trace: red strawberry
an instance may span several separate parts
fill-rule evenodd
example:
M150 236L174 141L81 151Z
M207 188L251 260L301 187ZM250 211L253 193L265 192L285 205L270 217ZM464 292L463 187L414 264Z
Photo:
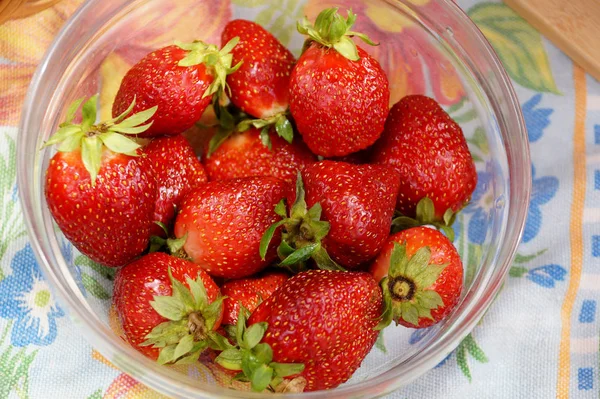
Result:
M271 272L260 276L228 281L222 285L221 290L222 294L226 297L224 301L224 314L222 324L227 325L235 325L237 321L240 310L240 302L251 314L260 303L270 297L289 277L286 273L278 272Z
M243 62L240 68L234 73L227 77L227 82L231 90L230 98L234 105L255 118L266 119L286 112L288 107L289 85L290 74L295 62L294 56L269 32L256 23L245 20L238 19L228 22L222 34L222 42L225 43L239 36L239 43L232 49L233 64Z
M355 164L365 164L370 163L371 156L370 151L372 147L344 156L327 158L328 160L348 163Z
M405 97L392 108L382 136L373 149L373 162L393 166L402 176L398 199L397 208L404 216L415 217L419 201L426 197L432 200L434 208L431 212L434 220L447 221L468 202L476 186L477 178L476 169L460 126L432 99L421 95L411 95Z
M337 7L321 12L314 27L305 19L299 27L300 32L309 36L308 46L301 56L292 72L290 83L290 110L299 131L307 145L314 153L325 157L342 156L367 148L379 138L383 130L389 107L389 84L386 76L379 63L351 40L349 36L356 35L368 43L373 44L367 37L349 30L357 17L349 11L346 21L337 12Z
M276 204L281 201L286 192L287 184L279 179L268 177L250 177L225 181L210 182L200 186L186 196L176 219L174 231L177 238L187 237L183 248L192 261L214 276L230 278L239 278L251 275L265 268L276 257L274 247L262 261L258 253L261 237L265 231L278 217L274 210Z
M264 144L260 130L253 127L246 132L234 134L221 144L209 157L205 157L204 164L210 180L225 180L235 178L253 176L273 176L290 183L294 181L299 170L306 165L315 162L316 158L298 137L291 144L271 132L267 137L270 143L270 148Z
M279 254L284 255L282 265L289 265L292 259L297 263L298 250L302 256L300 262L311 256L321 268L329 268L333 266L329 258L347 268L355 269L375 257L386 242L389 235L399 182L399 177L392 168L375 165L359 165L330 161L323 161L306 166L302 171L302 180L296 190L296 200L291 208L289 217L277 223L284 226L283 245L296 250L292 256L289 250L280 247Z
M123 79L113 105L113 116L122 113L135 98L137 100L136 111L158 105L159 111L154 117L152 127L139 136L148 137L163 135L176 135L192 127L200 118L212 100L213 94L218 93L226 83L226 75L236 70L231 67L231 49L237 42L233 40L219 51L217 47L202 42L186 43L164 47L149 54L130 69Z
M261 303L248 320L249 328L237 337L241 355L236 358L233 354L236 349L224 351L215 361L226 368L242 370L251 383L254 390L262 390L270 384L274 389L283 382L282 378L296 376L293 381L303 381L304 391L311 391L334 388L349 379L375 343L378 333L375 329L382 310L382 295L376 282L368 273L360 272L351 273L335 271L311 270L297 275L286 281L274 294ZM255 363L243 359L257 359Z
M199 355L208 347L226 345L222 336L215 332L220 326L223 313L222 298L218 287L208 274L194 263L155 251L118 270L115 279L113 301L128 342L140 352L162 364L177 362L190 364L198 360Z
M158 138L149 143L143 150L147 157L158 185L158 196L156 202L153 221L162 222L166 227L170 226L174 219L176 210L179 206L182 199L186 194L199 185L207 181L206 174L202 165L196 156L188 141L183 136L179 136ZM155 223L151 231L152 235L165 236L164 230Z
M144 130L149 125L139 126L151 117L155 109L142 112L125 119L131 109L117 118L95 125L97 96L93 96L83 105L81 125L71 123L82 100L77 101L70 106L66 122L60 125L58 132L47 141L46 145L58 144L58 151L52 158L46 171L45 195L51 214L66 237L83 253L95 261L108 266L121 266L141 254L148 246L156 193L156 184L148 162L144 157L135 155L140 146L120 133Z
M437 230L426 227L415 227L393 235L372 265L370 270L376 281L381 281L386 309L380 328L387 326L393 320L406 327L421 328L429 327L446 317L456 305L460 297L463 284L463 267L457 251L450 241Z

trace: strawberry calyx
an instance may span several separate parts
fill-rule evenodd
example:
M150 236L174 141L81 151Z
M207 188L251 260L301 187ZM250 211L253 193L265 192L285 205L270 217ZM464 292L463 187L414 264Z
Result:
M269 132L273 126L278 135L289 143L293 142L294 131L291 123L288 118L288 111L273 116L265 119L249 119L248 115L236 108L224 104L223 98L226 100L226 97L219 99L215 96L213 100L213 105L218 122L218 129L209 142L208 146L207 157L210 157L221 144L235 132L244 132L253 127L261 129L260 134L261 143L270 149L272 148Z
M187 239L187 233L179 238L173 237L169 237L169 231L167 227L164 223L159 221L153 222L158 225L164 232L166 238L159 236L150 236L150 245L148 251L150 253L165 250L171 255L180 258L188 260L190 259L183 249L183 245L184 246Z
M241 121L247 120L248 115L233 106L225 95L213 96L213 107L218 123L216 126L218 127L217 131L211 138L208 145L207 157L210 157L219 146L224 142L238 129L237 126Z
M156 112L158 106L130 115L136 103L135 96L129 107L121 114L107 121L96 123L97 113L97 101L98 95L94 95L83 104L84 97L74 101L68 108L65 121L59 125L59 130L45 142L42 148L56 144L58 152L69 152L81 150L81 157L85 168L90 174L92 186L94 186L101 164L104 146L113 152L137 157L137 150L142 146L128 135L136 135L145 131L151 126L153 122L146 123ZM78 124L73 123L77 111L83 102L81 111L82 121Z
M391 254L389 271L387 276L382 279L380 283L383 292L384 308L380 321L375 329L380 330L390 325L393 320L397 323L401 319L418 327L420 317L432 319L431 311L444 305L442 298L436 291L431 288L447 265L440 265L430 264L431 252L427 246L421 248L410 258L406 253L406 245L394 242L394 247Z
M441 220L435 216L435 207L433 201L428 197L423 197L418 203L416 209L416 216L412 218L408 216L400 215L392 220L392 234L411 228L426 225L430 225L435 227L446 235L450 241L454 241L455 235L452 226L459 211L455 212L450 208L446 210Z
M161 364L193 364L206 349L224 350L231 346L226 338L214 331L216 323L223 310L223 300L226 298L220 295L213 302L209 303L207 293L200 275L194 280L188 277L186 282L190 288L186 288L180 281L174 278L169 267L168 273L172 286L172 296L155 296L150 304L157 313L169 320L160 324L147 334L141 346L151 346L160 350L157 362Z
M239 37L235 37L219 50L217 46L212 44L208 44L202 41L196 41L189 43L185 43L177 41L175 43L178 47L188 52L186 56L178 62L178 66L185 67L204 64L214 77L214 81L209 86L203 94L203 98L219 92L228 87L226 80L227 75L233 73L239 69L243 61L232 67L233 56L230 51L236 46L240 39Z
M246 119L237 124L237 129L239 132L243 132L253 127L261 130L260 135L261 143L270 149L272 148L269 132L273 126L279 136L291 144L293 140L294 131L291 123L287 117L288 112L284 112L265 119Z
M356 21L357 16L349 9L345 20L338 12L338 7L324 9L319 13L313 26L306 17L297 23L297 29L299 33L309 36L304 45L304 49L308 48L311 42L316 42L323 46L334 49L346 58L352 61L356 61L360 59L356 45L351 38L355 36L359 38L369 45L377 46L378 43L373 42L367 35L350 30Z
M309 210L305 198L305 192L300 172L298 172L295 203L290 207L289 216L283 199L275 206L275 213L283 218L269 227L264 234L261 240L259 250L260 256L264 260L270 243L277 229L282 225L283 229L281 242L277 250L280 261L279 266L287 268L292 274L307 270L306 262L312 258L320 270L336 270L345 271L344 268L331 259L321 242L329 232L331 223L321 220L322 206L316 202Z
M304 377L299 376L291 380L285 380L286 377L290 377L301 373L305 367L303 363L281 363L273 362L273 350L269 344L261 342L268 328L268 323L264 322L256 323L248 327L246 323L249 313L240 303L240 310L236 326L232 326L228 330L230 337L235 344L224 350L215 358L215 362L225 369L239 372L234 378L239 381L249 382L253 391L261 392L267 389L274 392L302 392L306 384Z

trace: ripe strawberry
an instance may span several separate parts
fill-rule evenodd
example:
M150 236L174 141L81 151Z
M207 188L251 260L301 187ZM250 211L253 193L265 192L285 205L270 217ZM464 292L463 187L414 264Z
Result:
M292 72L290 83L290 111L296 123L299 132L308 146L314 153L325 157L342 156L367 148L379 138L383 130L389 107L389 84L386 76L379 63L351 40L350 36L357 36L370 44L374 44L365 36L349 30L356 19L356 15L349 11L346 21L337 13L337 7L321 11L313 28L306 19L299 25L299 32L309 36L305 49Z
M215 331L220 327L223 311L222 298L218 287L208 274L194 263L155 251L118 270L115 279L113 302L124 332L129 343L140 352L162 364L170 363L189 364L197 361L200 354L209 346L221 348L225 339Z
M183 136L179 136L158 138L149 143L143 150L147 157L158 185L158 196L156 202L153 221L162 223L165 227L169 227L174 220L175 212L184 196L199 185L207 181L206 174L202 165L196 156L188 141ZM165 233L159 225L153 224L150 234L164 237Z
M225 181L211 182L202 185L187 195L182 203L180 212L176 219L174 231L177 238L185 238L184 250L193 261L213 276L232 278L239 278L249 276L263 269L276 257L274 247L262 260L258 253L261 237L270 225L276 221L277 215L274 210L276 204L284 197L287 187L286 183L278 179L270 177L251 177Z
M64 234L81 252L97 262L107 266L121 266L141 254L148 246L156 193L156 184L147 160L136 153L141 146L119 133L136 133L148 128L149 124L143 125L155 112L156 108L144 111L127 118L134 103L119 117L95 125L97 96L93 96L83 106L81 124L72 124L74 116L83 100L78 100L71 105L67 118L55 135L46 142L46 146L58 144L58 151L52 158L46 171L45 196L50 212Z
M376 280L381 282L386 310L378 328L383 328L393 321L406 327L421 328L429 327L446 317L456 305L460 297L463 284L463 267L457 251L450 241L437 230L426 227L414 227L391 236L387 244L373 263L370 270Z
M327 158L327 160L334 161L349 163L354 164L366 164L370 163L371 156L370 152L372 147L347 155L339 157L335 157Z
M250 313L254 311L258 305L272 295L289 277L286 273L278 272L272 272L259 276L236 280L229 280L221 286L221 293L225 296L224 305L224 314L222 324L227 325L235 325L237 321L240 310L240 304L247 309Z
M289 279L271 296L261 303L248 320L249 327L239 338L241 356L232 356L235 349L226 350L214 361L226 368L243 371L256 391L269 385L276 389L283 381L283 377L296 376L295 381L304 381L304 391L311 391L334 388L349 379L375 343L378 333L375 329L382 310L382 296L375 280L367 273L361 272L351 273L336 271L312 270L297 275ZM243 359L256 359L255 363ZM281 363L288 365L281 368Z
M230 100L244 112L256 118L267 119L286 112L288 108L289 86L290 73L296 60L291 52L286 48L269 32L256 23L245 20L238 19L229 22L222 33L222 42L225 43L239 36L239 43L232 49L233 64L243 62L240 68L234 73L227 77L227 83L231 90Z
M235 71L237 66L232 68L230 51L235 45L237 40L233 39L220 50L215 46L198 41L191 43L180 43L159 49L147 55L129 70L123 79L113 105L113 116L122 112L136 98L137 102L136 111L158 105L160 111L153 117L153 126L139 136L150 137L161 135L176 135L192 127L200 118L211 101L214 94L219 92L226 84L226 75Z
M283 241L279 251L283 260L282 265L294 264L312 257L320 268L331 268L336 266L331 260L351 269L356 269L376 256L388 239L398 188L400 184L398 175L392 168L375 165L356 165L342 162L322 161L305 167L296 189L296 199L288 217L277 223L284 226ZM298 254L302 255L300 260L296 259ZM269 239L267 235L263 243Z
M299 138L295 138L291 145L284 140L271 132L267 137L270 143L270 148L263 143L263 138L259 129L251 128L250 130L232 135L217 148L209 157L205 157L204 164L210 180L226 180L234 178L254 176L273 176L290 183L294 181L298 171L308 164L316 162L316 158Z
M432 219L449 222L453 214L460 210L469 200L477 182L476 169L460 126L432 99L421 95L411 95L405 97L392 107L382 136L373 148L373 162L392 166L401 174L401 185L398 198L397 208L404 216L416 217L417 206L423 198L428 197L433 203L434 209L427 212L433 215Z

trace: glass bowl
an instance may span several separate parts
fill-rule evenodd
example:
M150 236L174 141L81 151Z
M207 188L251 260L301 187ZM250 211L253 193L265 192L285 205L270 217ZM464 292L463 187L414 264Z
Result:
M426 372L448 355L472 329L488 308L501 287L520 239L527 212L531 181L528 145L525 127L517 100L508 77L491 47L479 30L452 0L340 1L297 1L227 0L123 0L117 1L89 0L72 16L47 52L32 81L24 107L18 146L18 184L31 242L45 274L65 308L91 344L116 366L152 388L171 397L214 398L255 398L263 395L224 388L217 383L220 377L202 364L184 368L162 367L147 359L126 344L120 337L108 300L89 291L91 279L110 295L111 284L101 269L85 262L65 239L52 221L43 196L44 171L54 149L38 150L63 119L68 105L77 98L100 92L101 115L106 116L121 76L127 68L153 49L170 44L175 40L188 41L200 39L218 44L221 29L230 18L252 19L266 26L298 55L303 41L295 31L295 21L305 14L312 20L322 8L338 5L343 9L350 7L359 15L355 30L368 34L381 45L366 49L379 59L390 80L393 104L406 94L419 93L435 97L462 126L477 164L479 183L470 205L461 213L455 226L457 237L455 242L465 265L465 287L459 304L449 317L434 327L419 331L398 327L386 328L382 341L388 352L374 348L350 381L331 391L288 395L306 398L372 398L391 392Z

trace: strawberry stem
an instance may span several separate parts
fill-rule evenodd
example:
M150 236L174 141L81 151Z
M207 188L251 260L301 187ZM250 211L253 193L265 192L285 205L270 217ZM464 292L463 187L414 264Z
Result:
M81 150L82 161L86 169L90 173L91 183L93 187L102 163L102 155L105 147L115 153L125 154L131 156L137 156L137 149L141 147L135 140L127 135L134 135L144 132L151 126L152 122L146 123L157 112L157 106L148 109L134 114L130 115L135 105L135 97L127 110L117 117L104 122L96 123L97 111L96 107L98 95L94 95L84 103L82 98L75 101L70 105L64 122L59 125L59 130L45 142L42 148L52 145L58 145L57 150L61 152L69 152ZM79 125L72 123L76 113L82 103L82 121Z
M452 227L458 213L449 208L445 212L441 220L435 216L435 207L433 201L428 197L423 197L418 203L416 209L416 215L414 218L400 214L400 215L393 219L391 232L393 234L410 228L419 226L430 225L435 227L446 235L451 242L456 238Z
M243 132L253 127L261 130L261 140L263 144L271 150L271 142L269 136L269 132L273 126L277 134L286 141L291 144L293 141L293 137L294 133L292 125L287 116L289 112L287 111L265 119L245 119L238 123L237 128L238 132Z
M288 216L283 200L275 206L275 212L283 218L269 227L264 233L259 246L259 253L262 259L265 259L269 245L277 229L283 226L282 239L277 251L281 261L278 266L285 267L293 273L297 273L306 269L306 261L312 258L321 270L336 270L345 271L344 268L331 259L321 242L329 232L330 226L329 222L320 220L322 211L320 203L316 203L309 210L305 198L305 193L301 173L298 172L296 187L296 198L294 203L291 207Z
M444 305L442 298L431 286L435 283L447 265L430 264L431 252L429 247L422 247L413 255L409 257L406 253L406 244L401 244L394 242L394 247L391 254L388 275L381 280L380 284L383 293L384 309L379 323L375 329L380 330L390 325L393 320L397 321L402 319L418 328L420 317L432 319L431 311Z
M408 301L413 300L416 289L415 282L403 276L398 276L388 280L388 289L393 300L400 301Z
M304 46L304 51L312 41L316 42L325 47L333 48L346 58L352 61L356 61L360 59L356 45L350 38L356 36L368 44L374 46L379 45L372 41L367 35L350 30L356 20L357 16L349 9L345 20L338 12L338 7L324 9L317 17L313 26L306 17L297 23L297 29L299 33L309 36Z
M233 346L223 337L214 331L216 322L223 310L223 302L225 298L219 295L214 301L209 302L206 290L199 274L195 281L187 277L186 282L189 288L185 287L181 282L173 277L170 267L168 273L172 288L172 296L155 296L150 303L154 310L167 320L154 328L151 332L146 335L146 339L140 346L151 346L160 350L157 362L161 364L190 364L198 360L199 356L209 347L218 350L225 350Z
M207 330L205 321L201 313L197 312L191 312L188 316L188 322L187 326L190 332L194 337L195 341L200 341L206 339L208 335L208 331Z
M289 381L283 379L300 374L305 368L304 364L298 363L281 363L273 362L273 351L269 344L261 343L269 325L265 322L256 323L248 327L246 323L250 311L241 306L233 338L236 345L226 349L217 356L215 362L226 369L240 372L234 379L250 382L252 391L261 392L267 389L276 392L301 392L307 383L304 377L299 376Z
M204 93L203 98L214 94L224 89L229 89L226 80L227 75L233 73L239 69L243 61L232 67L232 63L233 57L230 51L238 44L240 37L233 37L220 51L217 46L200 41L195 41L191 43L184 43L176 41L175 44L182 49L188 51L187 55L177 63L180 67L187 67L202 64L213 74L214 80Z
M207 157L211 156L221 144L237 130L240 131L238 127L241 121L247 120L248 116L228 102L229 100L221 92L219 96L213 96L213 106L218 122L218 129L209 142Z
M166 238L159 236L150 236L150 245L148 249L149 253L162 251L166 252L175 257L183 259L190 260L190 258L183 248L187 240L188 235L186 232L181 238L169 237L169 232L167 227L164 223L157 221L153 222L161 227L165 234Z

